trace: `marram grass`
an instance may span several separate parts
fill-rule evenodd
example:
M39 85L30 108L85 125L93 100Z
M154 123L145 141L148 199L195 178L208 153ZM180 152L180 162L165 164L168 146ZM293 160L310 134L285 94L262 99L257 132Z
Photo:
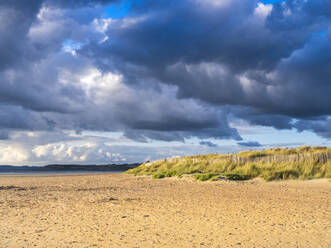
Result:
M259 151L246 151L235 154L211 154L186 157L165 159L152 162L146 162L135 168L127 171L128 174L141 175L151 175L155 179L176 176L180 177L186 174L193 174L195 179L200 181L213 180L220 178L226 178L232 180L245 180L259 177L268 181L275 180L300 179L331 178L331 148L325 147L310 147L306 146L292 149L288 148L278 148Z

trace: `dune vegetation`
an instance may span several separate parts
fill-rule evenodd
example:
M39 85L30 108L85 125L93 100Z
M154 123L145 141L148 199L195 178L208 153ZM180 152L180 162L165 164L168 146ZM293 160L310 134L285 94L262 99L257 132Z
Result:
M152 175L154 179L177 176L180 177L187 174L193 175L195 179L202 181L211 180L227 179L232 180L245 180L258 177L269 181L273 180L302 179L331 178L331 148L325 147L313 147L305 146L296 148L277 148L258 151L245 151L234 154L210 154L176 158L171 158L144 163L133 169L129 170L125 173L137 175Z

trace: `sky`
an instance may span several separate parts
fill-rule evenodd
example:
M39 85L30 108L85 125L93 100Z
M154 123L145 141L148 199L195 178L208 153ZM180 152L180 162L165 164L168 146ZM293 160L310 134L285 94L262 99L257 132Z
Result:
M294 0L274 1L242 0L75 0L0 0L0 164L25 165L41 165L53 163L97 164L141 162L169 157L208 153L231 153L249 149L264 149L272 147L295 147L304 145L331 146L331 0Z

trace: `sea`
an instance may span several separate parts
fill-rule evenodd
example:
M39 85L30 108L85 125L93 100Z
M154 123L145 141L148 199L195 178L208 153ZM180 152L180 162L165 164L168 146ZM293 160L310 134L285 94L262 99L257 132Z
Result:
M85 171L73 170L66 170L64 171L19 171L15 172L11 171L0 171L0 175L68 175L87 174L108 174L121 173L124 171L91 171L83 170Z

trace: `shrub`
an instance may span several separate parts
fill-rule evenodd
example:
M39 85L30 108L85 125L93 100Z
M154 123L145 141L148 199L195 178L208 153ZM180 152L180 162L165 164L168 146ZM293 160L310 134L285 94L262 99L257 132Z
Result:
M156 173L152 175L152 178L155 179L160 179L165 177L165 173L161 172L160 173Z
M233 173L226 173L225 176L228 180L247 180L251 178L250 176L246 175L237 174Z
M198 174L194 175L194 178L197 180L202 181L206 181L218 176L218 174L208 173L204 174Z
M286 169L288 170L270 171L270 174L265 175L264 179L267 181L276 180L296 179L299 178L299 172L293 169Z

